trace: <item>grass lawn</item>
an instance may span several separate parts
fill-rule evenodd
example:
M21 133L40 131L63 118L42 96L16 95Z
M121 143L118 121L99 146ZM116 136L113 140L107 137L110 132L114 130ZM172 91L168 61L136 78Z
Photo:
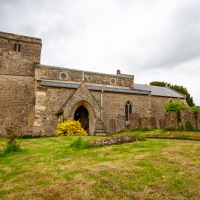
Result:
M78 137L52 137L50 138L24 139L19 140L22 151L5 155L0 157L0 199L39 199L51 200L54 199L66 199L68 200L75 199L91 200L102 199L110 200L117 199L200 199L200 142L182 141L155 140L147 139L147 141L138 141L131 143L118 145L99 147L95 147L87 149L74 149L69 146ZM96 139L96 137L89 137L85 136L83 140L88 140L92 138ZM5 139L0 139L0 145L5 143Z
M196 140L200 141L200 131L193 132L185 131L169 131L160 129L156 129L154 130L143 131L137 130L125 130L120 133L114 134L115 135L134 135L138 133L145 133L145 135L149 138L156 138L171 139L175 139L192 140Z

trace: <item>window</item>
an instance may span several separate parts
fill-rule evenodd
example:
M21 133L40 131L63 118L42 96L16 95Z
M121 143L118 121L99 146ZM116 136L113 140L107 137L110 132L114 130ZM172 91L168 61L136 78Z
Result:
M15 52L20 52L21 50L21 45L16 43L15 42L13 49Z
M16 51L17 51L17 44L15 42L13 50Z
M59 77L60 80L64 80L63 81L68 79L68 74L64 72L60 72Z
M21 50L21 46L22 45L18 44L18 52L22 51Z
M129 121L129 116L131 112L132 114L132 106L130 101L127 101L126 105L125 103L125 120L128 121Z
M110 84L115 85L116 83L116 79L115 78L111 78L110 80Z
M87 79L88 81L92 81L92 77L90 76L88 76Z

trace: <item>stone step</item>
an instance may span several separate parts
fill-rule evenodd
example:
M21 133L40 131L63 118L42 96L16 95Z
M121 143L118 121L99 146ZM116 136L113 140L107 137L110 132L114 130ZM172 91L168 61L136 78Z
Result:
M95 131L95 136L106 136L108 134L106 133L96 133Z

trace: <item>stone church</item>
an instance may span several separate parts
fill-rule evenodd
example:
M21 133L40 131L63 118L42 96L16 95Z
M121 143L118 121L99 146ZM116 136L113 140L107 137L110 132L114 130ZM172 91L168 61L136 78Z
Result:
M165 102L175 100L179 98L185 101L185 96L169 88L139 84L134 83L134 76L121 73L118 69L116 74L109 74L64 68L44 65L40 63L40 57L42 45L41 39L2 32L0 32L0 135L5 134L5 128L13 124L20 126L23 134L40 135L45 136L54 135L56 127L58 123L68 119L75 120L80 120L84 129L86 129L89 135L96 135L106 133L112 133L127 128L133 128L131 125L131 116L138 115L140 119L151 120L155 122L153 126L161 127L160 122L164 118L165 110L164 106Z

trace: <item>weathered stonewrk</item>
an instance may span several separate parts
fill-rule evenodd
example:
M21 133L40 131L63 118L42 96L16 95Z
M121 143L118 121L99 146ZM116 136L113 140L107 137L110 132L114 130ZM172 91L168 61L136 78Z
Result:
M196 121L197 123L197 127L200 131L200 113L197 113L197 118Z
M155 117L144 117L142 118L141 119L141 127L144 128L151 129L152 128L156 128L156 122Z
M165 127L165 120L164 119L160 119L159 122L159 128L161 128L161 129Z
M140 127L141 125L140 118L138 113L132 113L129 115L130 125L130 129L136 129Z
M123 116L119 114L117 117L117 132L125 129L125 116Z
M178 123L178 116L176 112L166 112L165 115L165 120L164 124L165 122L165 127L168 128L177 128L179 124Z
M186 127L186 122L190 122L193 128L197 128L196 120L195 117L196 117L194 111L188 109L186 110L182 110L180 113L181 123L184 128Z
M4 135L5 131L5 128L13 124L17 125L21 127L26 126L32 126L34 121L34 106L35 102L34 91L35 88L34 83L34 71L35 63L40 63L41 40L37 38L21 36L7 33L0 32L0 135ZM16 46L16 49L13 48Z
M108 138L96 140L89 141L91 142L89 144L92 146L104 145L103 146L118 144L127 143L135 141L135 138L132 136L120 136L116 137Z

